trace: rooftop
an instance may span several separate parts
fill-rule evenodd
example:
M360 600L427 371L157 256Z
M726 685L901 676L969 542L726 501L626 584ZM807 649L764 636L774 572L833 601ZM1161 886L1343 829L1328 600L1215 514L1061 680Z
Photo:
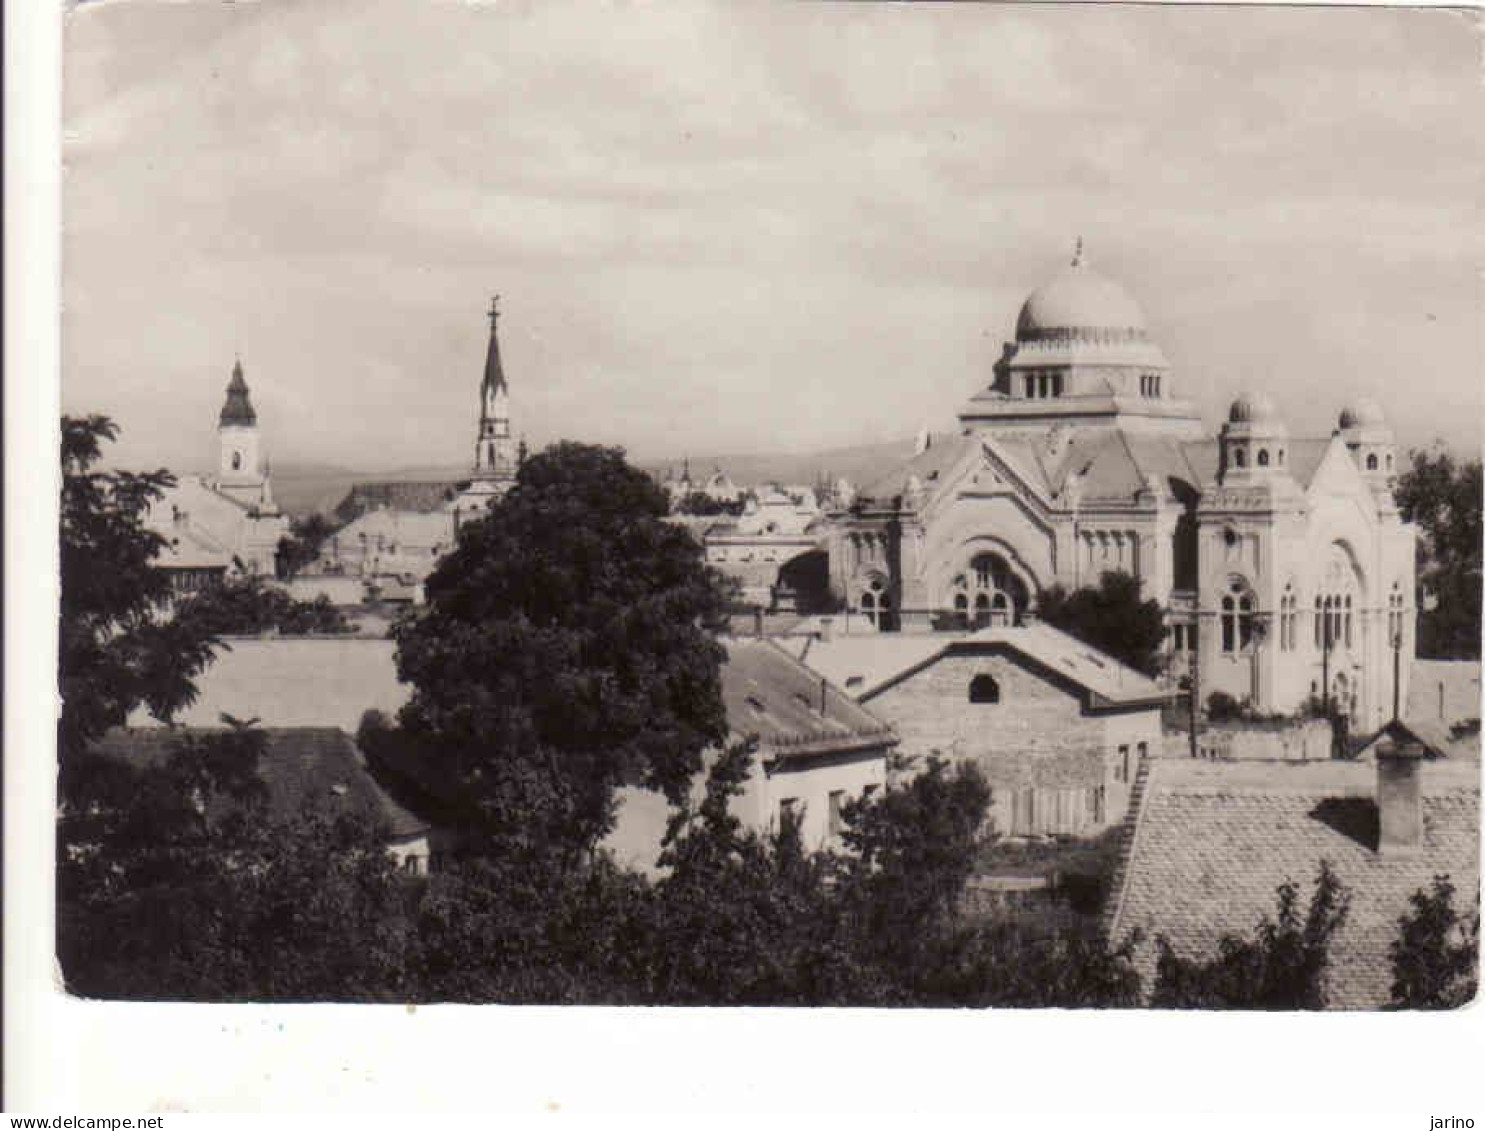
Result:
M1115 706L1164 701L1167 693L1153 680L1048 624L1032 624L1020 626L994 626L963 634L927 633L875 633L833 636L829 641L795 637L786 642L791 652L815 670L846 689L859 700L868 700L905 676L949 653L1002 648L1019 654L1083 689L1090 706Z
M730 728L735 736L757 735L765 757L789 757L841 751L871 744L896 743L889 726L845 691L806 666L777 643L769 639L733 637L723 641L728 656L721 672L722 691Z
M1431 885L1434 875L1447 874L1469 902L1479 889L1479 766L1434 761L1423 769L1424 845L1415 855L1380 855L1376 850L1376 767L1351 762L1277 763L1224 763L1159 759L1151 763L1145 795L1109 918L1110 937L1120 941L1138 929L1143 934L1135 960L1147 989L1153 984L1156 935L1164 935L1183 958L1213 957L1224 934L1247 935L1274 910L1278 885L1293 880L1306 900L1323 859L1352 893L1351 913L1331 947L1330 999L1335 1008L1377 1008L1387 1003L1391 980L1389 948L1413 892Z
M349 736L339 729L327 727L264 728L266 743L258 772L267 787L270 812L277 818L297 817L307 803L319 803L334 811L355 812L385 821L391 836L404 838L427 830L428 824L394 802L369 775L364 758ZM160 728L132 729L118 728L107 733L97 745L100 752L140 766L163 762L183 734L202 735L226 733L222 727L179 730Z

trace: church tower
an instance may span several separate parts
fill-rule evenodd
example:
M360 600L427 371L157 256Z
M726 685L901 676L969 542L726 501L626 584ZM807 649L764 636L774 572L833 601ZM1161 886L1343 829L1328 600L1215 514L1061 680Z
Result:
M501 363L497 327L499 314L497 295L492 301L489 313L490 334L480 396L481 410L474 466L474 476L508 483L514 479L517 462L517 448L510 428L509 389Z
M267 459L263 448L256 415L239 358L235 363L227 389L225 402L219 416L219 463L216 487L223 494L267 514L276 513L271 494Z
M524 445L517 442L511 429L509 388L502 366L498 337L498 296L494 297L489 311L490 333L480 391L480 414L471 481L450 505L458 521L466 517L476 517L506 494L514 484Z

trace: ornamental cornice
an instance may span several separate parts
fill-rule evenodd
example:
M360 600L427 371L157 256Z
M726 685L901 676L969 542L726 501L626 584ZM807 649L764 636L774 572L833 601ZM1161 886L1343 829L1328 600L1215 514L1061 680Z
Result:
M1067 327L1032 328L1021 331L1017 336L1017 341L1023 343L1073 343L1116 344L1134 342L1147 342L1149 338L1146 330L1134 327L1121 328L1073 326Z

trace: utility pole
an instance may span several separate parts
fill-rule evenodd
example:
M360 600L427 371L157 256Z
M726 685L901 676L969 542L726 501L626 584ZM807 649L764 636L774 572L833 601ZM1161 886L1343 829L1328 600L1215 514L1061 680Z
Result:
M1200 611L1198 606L1191 627L1193 638L1192 662L1190 667L1188 701L1190 740L1190 755L1193 759L1199 757L1198 723L1199 717L1200 661L1202 635L1198 629L1200 618Z
M1392 642L1394 654L1393 671L1393 703L1392 716L1395 721L1400 721L1400 673L1401 667L1402 637L1401 631L1394 634Z

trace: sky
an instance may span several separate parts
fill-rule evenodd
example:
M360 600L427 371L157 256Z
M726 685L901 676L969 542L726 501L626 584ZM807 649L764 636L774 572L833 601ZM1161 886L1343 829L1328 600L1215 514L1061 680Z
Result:
M956 409L984 384L1027 294L1063 268L1080 236L1092 263L1132 292L1173 366L1171 382L1215 427L1244 388L1272 394L1295 434L1327 435L1348 398L1377 398L1405 447L1442 441L1471 454L1482 448L1485 151L1479 16L1442 10L1206 7L487 2L162 3L112 0L71 8L64 31L63 410L108 412L123 427L117 462L192 470L212 463L216 418L235 357L240 355L272 458L372 471L468 461L472 448L491 294L501 294L501 344L517 428L535 448L559 437L623 445L638 458L824 450L953 427Z

